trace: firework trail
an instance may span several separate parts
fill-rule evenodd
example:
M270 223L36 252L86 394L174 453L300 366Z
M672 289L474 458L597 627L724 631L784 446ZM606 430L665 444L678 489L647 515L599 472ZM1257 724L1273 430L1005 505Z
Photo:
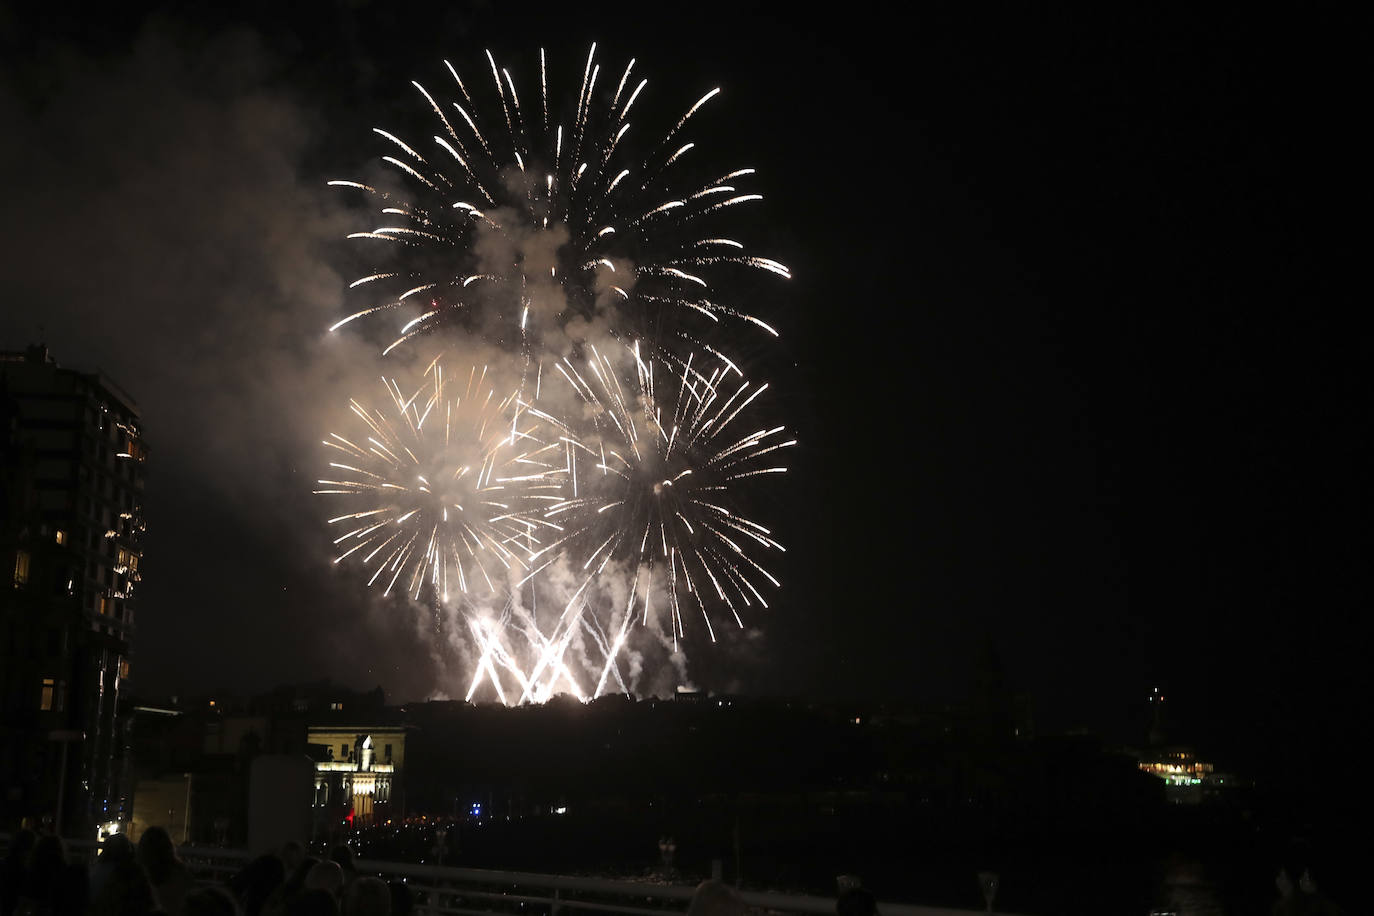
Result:
M755 170L749 167L708 170L700 163L706 153L687 137L694 118L721 90L715 88L698 99L644 155L633 155L632 111L647 84L628 62L613 89L593 46L583 66L575 105L553 113L542 49L537 103L523 102L513 76L487 52L482 74L466 81L447 60L444 86L436 92L412 83L435 115L433 135L412 143L378 127L373 129L389 149L381 161L404 191L388 191L360 181L335 181L330 184L365 192L379 204L379 224L350 236L368 245L379 267L352 283L370 295L370 303L334 325L334 330L362 316L394 314L398 319L387 353L408 339L452 324L506 347L561 355L586 323L601 319L615 336L668 346L666 338L682 335L699 348L699 336L691 330L730 321L746 322L776 336L774 329L730 299L728 290L741 271L764 271L790 278L790 270L778 261L753 254L726 229L733 210L762 199L748 187Z
M620 632L615 640L610 640L594 616L584 614L585 603L570 617L566 613L556 621L548 633L540 626L535 614L519 605L511 596L499 614L466 613L465 620L479 654L465 698L468 702L488 682L501 702L545 702L561 689L584 701L602 693L611 674L622 693L628 691L616 662L630 619L628 608L622 620ZM580 645L575 659L569 660L569 648L578 635L592 640L602 659L598 675L590 666L585 648ZM594 678L596 687L588 694L583 685Z
M713 643L717 637L708 606L724 607L737 627L744 627L740 609L767 603L763 591L780 583L755 557L760 552L784 550L770 530L742 513L738 491L758 479L785 472L781 451L797 444L781 426L755 429L744 425L750 407L768 386L751 384L723 363L697 365L693 355L679 361L644 356L637 345L627 348L620 365L594 347L581 365L566 357L557 366L558 372L589 408L591 429L576 439L564 438L568 484L563 498L550 504L543 518L558 525L562 534L535 552L535 557L560 549L572 553L590 580L614 560L634 571L630 605L640 589L641 621L648 622L656 580L665 596L673 638L685 636L684 604L695 610Z
M437 357L425 370L423 384L409 392L389 377L381 380L388 396L385 409L370 408L353 399L349 404L358 429L350 437L331 432L323 444L334 454L328 478L319 479L317 493L327 495L345 510L328 521L343 531L333 541L339 551L335 564L353 556L372 572L367 585L380 585L386 595L398 587L417 600L427 585L442 602L453 593L496 592L512 572L524 574L535 568L530 559L540 548L543 531L557 532L540 518L538 497L545 486L557 491L558 483L545 483L549 455L562 456L557 439L546 445L539 436L544 422L513 393L497 393L485 368L473 367L456 382L448 379Z

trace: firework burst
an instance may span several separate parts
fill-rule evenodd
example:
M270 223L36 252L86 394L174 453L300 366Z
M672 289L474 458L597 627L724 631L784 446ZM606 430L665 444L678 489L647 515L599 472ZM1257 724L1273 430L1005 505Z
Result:
M765 390L719 347L750 346L743 332L778 333L739 302L740 279L759 271L789 278L789 268L748 248L745 218L761 195L753 188L754 169L715 164L692 135L698 114L721 92L713 88L648 134L633 126L647 85L633 61L604 71L594 44L579 69L576 98L551 91L544 53L539 52L537 89L523 89L489 52L468 81L446 60L442 86L413 85L435 117L426 140L373 128L386 148L379 179L330 182L366 195L380 210L377 224L353 236L375 266L350 286L362 300L331 331L363 318L394 320L382 356L422 334L498 348L501 376L520 379L515 388L498 390L484 368L450 381L436 358L414 391L388 378L381 410L350 402L358 431L325 439L334 457L318 491L338 503L335 562L362 563L370 584L445 608L475 660L466 697L488 684L501 702L540 702L563 690L585 699L626 685L619 660L636 624L649 629L685 678L677 643L693 629L715 639L722 623L738 626L779 582L768 567L783 547L746 507L754 484L783 472L782 451L796 444L783 427L751 421ZM552 612L532 612L540 590L555 602Z
M768 386L752 384L726 363L647 357L631 345L620 365L594 347L581 365L565 357L557 370L587 407L585 429L577 438L565 437L567 483L564 494L544 511L544 519L558 525L563 534L535 552L536 557L554 550L570 551L589 580L615 561L632 571L631 608L639 595L641 621L648 622L655 590L663 592L674 638L685 636L684 605L693 608L713 642L716 637L709 606L725 608L736 626L743 627L741 608L768 606L763 591L780 584L755 555L783 549L770 530L741 512L739 491L748 481L785 472L781 451L797 444L781 426L751 429L741 419Z
M544 422L513 393L499 394L484 368L473 367L456 381L449 381L438 358L425 369L424 381L415 391L404 390L394 378L381 380L388 396L385 409L370 408L353 399L349 404L358 429L350 437L332 432L322 443L334 453L328 478L318 480L319 490L347 510L328 520L344 531L333 540L339 551L335 564L353 556L372 572L367 584L381 586L386 594L399 587L417 599L427 585L444 602L453 593L496 592L512 574L527 576L534 568L530 559L541 547L541 532L550 528L538 515L540 490L560 484L543 482L551 454L562 454L557 441L545 444L538 433Z
M412 337L455 324L507 347L561 354L587 323L602 322L613 335L668 346L672 336L686 336L696 349L704 346L692 328L732 321L748 323L776 336L775 330L729 298L730 279L743 269L791 276L783 263L753 254L727 228L731 212L762 198L749 187L754 168L706 168L704 151L688 137L694 118L721 90L704 93L643 155L633 154L632 112L646 85L631 59L617 78L597 60L595 44L583 64L576 100L553 112L544 53L540 50L538 91L518 91L514 77L487 52L481 75L466 81L447 60L443 89L433 92L416 81L413 86L435 114L433 135L415 143L375 127L389 151L381 160L403 190L389 191L357 180L330 182L371 195L380 207L379 224L351 236L372 247L380 267L352 283L370 294L370 303L333 326L372 314L398 314L395 334L385 353Z

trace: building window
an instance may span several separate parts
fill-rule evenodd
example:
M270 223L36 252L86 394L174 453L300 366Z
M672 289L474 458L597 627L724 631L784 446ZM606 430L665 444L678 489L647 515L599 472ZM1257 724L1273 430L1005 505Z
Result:
M49 711L53 709L55 688L55 682L53 678L43 678L41 692L39 709L42 711Z
M99 600L99 616L110 616L111 610L112 600L106 596L102 596Z
M63 530L57 530L55 533L55 540L58 545L67 545L67 532Z
M347 759L349 751L349 745L345 743L340 745L340 755L342 759Z
M20 588L27 584L29 578L30 564L30 556L27 551L19 550L16 555L13 579L14 588Z
M390 761L392 754L392 744L384 744L384 756L387 761Z

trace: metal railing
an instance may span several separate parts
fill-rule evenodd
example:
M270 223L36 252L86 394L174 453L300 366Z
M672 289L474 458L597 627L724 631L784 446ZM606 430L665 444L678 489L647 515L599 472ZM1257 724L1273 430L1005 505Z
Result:
M636 916L678 916L686 911L696 887L637 881L404 863L363 859L356 861L358 872L405 882L414 895L416 916L579 916L583 913L632 914ZM834 898L744 890L739 892L746 905L760 916L790 916L794 914L835 914ZM245 850L184 846L177 853L198 880L208 883L225 881L251 859ZM881 916L970 916L981 911L878 902ZM99 850L95 841L69 840L65 842L72 860L90 862ZM9 836L0 834L0 851L8 847Z

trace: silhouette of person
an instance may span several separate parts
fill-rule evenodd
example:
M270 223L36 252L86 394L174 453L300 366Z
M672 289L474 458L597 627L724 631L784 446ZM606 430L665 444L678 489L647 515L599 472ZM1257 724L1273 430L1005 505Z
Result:
M28 858L28 864L20 886L15 910L16 916L84 916L89 901L89 880L85 867L68 863L65 846L58 836L46 835L37 840Z
M259 916L267 903L283 884L286 876L285 866L276 855L266 854L253 859L230 879L229 886L245 916Z
M169 916L182 916L182 907L185 897L194 888L194 882L188 871L177 855L175 847L168 832L162 827L153 826L146 829L140 837L137 848L138 860L147 873L159 900L161 909Z
M128 838L119 833L105 840L104 847L91 871L91 916L147 916L157 908L158 902L156 894L146 872L138 862L135 848Z
M338 864L342 871L344 888L350 885L357 879L358 874L354 859L353 851L348 845L340 843L330 849L329 859Z
M344 872L337 862L326 860L317 863L310 871L306 879L305 886L307 890L326 890L337 902L341 894L344 883Z

